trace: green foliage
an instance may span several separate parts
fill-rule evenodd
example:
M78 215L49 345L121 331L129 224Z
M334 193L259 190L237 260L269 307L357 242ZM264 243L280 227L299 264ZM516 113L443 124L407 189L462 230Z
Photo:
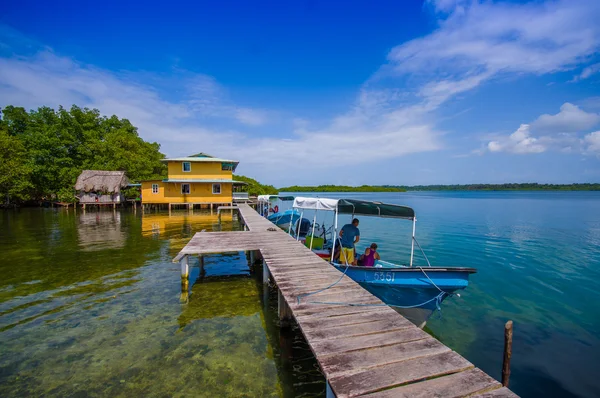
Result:
M31 168L27 160L27 156L25 148L19 139L8 134L8 130L6 126L0 124L0 201L9 204L11 200L23 200L27 198L27 192L33 187L30 180L31 172Z
M596 191L600 190L600 183L564 184L549 184L527 183L506 183L504 184L476 184L454 185L437 185L399 186L403 189L413 191Z
M74 200L73 187L78 176L84 169L101 170L124 170L131 181L138 181L146 179L158 179L166 177L166 167L160 160L165 157L160 151L160 145L156 143L149 143L140 138L136 128L126 119L102 116L98 110L82 109L74 105L69 111L61 107L56 111L45 106L28 112L18 107L8 106L2 110L0 124L2 150L7 146L15 149L8 152L4 150L0 156L10 158L12 166L7 172L2 173L1 193L10 195L12 200L45 199ZM8 167L2 164L2 171Z
M331 185L320 185L318 186L292 186L281 188L280 187L279 191L286 192L403 192L406 190L400 187L386 186L376 186L364 185L355 187L351 186Z
M247 191L250 196L265 195L269 194L270 195L274 195L278 194L278 190L274 186L270 185L265 185L261 184L257 181L251 178L239 175L234 175L233 179L237 181L242 181L248 183L245 187L245 191Z

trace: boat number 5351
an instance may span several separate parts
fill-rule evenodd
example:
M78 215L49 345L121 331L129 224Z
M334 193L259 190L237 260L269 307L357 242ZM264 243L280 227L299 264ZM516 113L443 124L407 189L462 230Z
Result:
M377 281L385 281L390 282L394 281L394 273L390 272L375 272L374 275L374 280Z

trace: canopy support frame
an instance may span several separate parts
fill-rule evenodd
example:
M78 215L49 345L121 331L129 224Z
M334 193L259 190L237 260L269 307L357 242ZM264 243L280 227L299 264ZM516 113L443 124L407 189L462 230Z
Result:
M412 232L411 247L410 266L411 267L413 267L414 249L415 240L416 224L416 217L413 217L413 225Z

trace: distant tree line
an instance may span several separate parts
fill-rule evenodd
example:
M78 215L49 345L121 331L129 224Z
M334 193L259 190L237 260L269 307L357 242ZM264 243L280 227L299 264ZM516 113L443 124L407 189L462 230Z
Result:
M399 188L411 191L596 191L600 190L600 183L559 184L518 183L506 183L504 184L475 184L453 185L428 185L406 186L396 186Z
M278 190L274 186L270 185L264 185L260 183L254 179L244 176L240 175L234 175L233 178L236 181L242 181L248 183L243 188L246 193L247 191L250 196L267 195L274 195L278 194Z
M166 176L166 166L160 161L165 157L160 151L160 144L144 141L138 134L137 129L126 119L120 119L116 116L109 117L101 116L99 111L75 106L68 110L61 107L56 111L48 107L43 107L28 112L22 107L8 106L0 111L0 203L21 202L32 200L51 200L74 201L74 184L81 171L87 169L125 171L130 180L135 181L146 179L162 178Z
M292 186L279 188L279 192L395 192L418 191L600 191L600 183L560 184L517 183L507 183L505 184L474 184L452 185L418 185L414 186L402 185L404 186L394 185L370 186L371 185L353 186L330 185L308 186Z
M402 187L392 186L373 186L369 185L355 186L333 185L305 186L299 186L296 185L292 186L279 188L279 191L286 192L403 192L406 190Z

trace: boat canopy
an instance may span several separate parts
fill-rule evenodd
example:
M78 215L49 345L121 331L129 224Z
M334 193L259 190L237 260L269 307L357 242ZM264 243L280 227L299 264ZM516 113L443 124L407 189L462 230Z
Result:
M260 202L268 202L272 199L278 199L282 201L292 201L294 200L294 196L276 195L258 195L257 200Z
M335 211L339 214L349 214L390 218L397 218L411 220L415 220L415 213L412 208L405 206L389 204L379 202L350 199L333 199L321 198L295 197L293 207L300 209L320 210Z

